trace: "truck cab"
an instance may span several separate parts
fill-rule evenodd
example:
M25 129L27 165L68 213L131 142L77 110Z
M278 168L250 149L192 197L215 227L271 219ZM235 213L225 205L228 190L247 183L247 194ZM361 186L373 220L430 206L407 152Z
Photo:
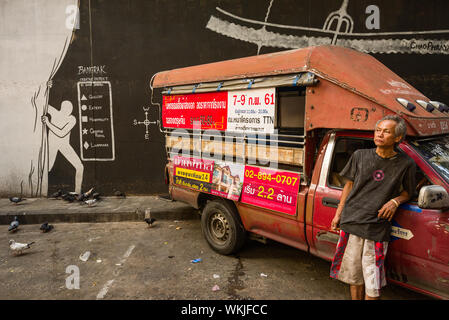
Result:
M437 298L449 298L449 108L443 103L428 98L370 55L337 46L319 46L206 64L161 72L151 78L152 100L157 89L163 104L157 104L161 113L161 130L165 135L167 158L166 175L171 199L185 202L200 210L203 234L211 247L221 254L235 253L243 246L249 234L281 242L330 261L333 257L339 234L330 228L345 183L339 173L355 150L373 148L373 132L376 122L387 114L399 114L407 123L407 137L398 147L398 152L403 152L416 162L418 187L412 199L399 207L392 222L391 241L386 262L388 281Z

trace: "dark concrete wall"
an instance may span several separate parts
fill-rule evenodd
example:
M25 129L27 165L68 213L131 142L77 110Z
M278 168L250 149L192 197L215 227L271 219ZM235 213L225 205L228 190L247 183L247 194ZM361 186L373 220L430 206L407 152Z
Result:
M134 120L145 121L145 108L150 106L149 80L156 72L174 68L289 49L296 46L282 43L286 36L294 37L296 44L314 45L317 38L329 38L328 43L332 40L332 34L319 32L330 13L339 9L345 1L325 0L249 0L245 1L229 0L187 0L183 1L141 0L79 0L80 21L63 62L54 77L49 97L49 104L58 108L63 100L70 100L74 105L73 116L80 120L77 82L90 77L111 82L115 155L114 161L83 161L84 169L82 187L83 191L94 185L102 192L109 193L116 189L135 194L147 194L167 191L163 179L163 169L166 161L162 136L156 125L149 125L148 139L145 138L145 128L143 124L134 125ZM426 34L397 34L397 32L449 30L449 22L447 16L449 1L367 0L349 0L346 12L353 20L353 33L361 33L358 37L338 37L337 41L352 39L363 40L358 44L430 98L449 103L449 32ZM48 174L48 193L61 188L72 190L75 183L75 168L58 152L54 166ZM260 39L252 38L250 33L236 33L228 29L217 32L218 25L211 23L211 16L225 25L231 23L248 31L265 30ZM379 29L367 29L366 22L370 15L365 8L374 4L379 10ZM78 120L70 139L70 143L81 158L80 124ZM414 38L421 44L431 41L442 46L438 51L434 48L417 50L409 47ZM157 110L152 108L147 116L152 122L158 118ZM256 21L244 21L221 12L217 7L240 17ZM377 33L390 32L394 34L364 36L363 33ZM307 27L303 30L278 25ZM257 21L275 24L266 26L260 25ZM403 52L383 53L400 48ZM98 157L107 157L98 148ZM92 139L93 143L101 143L104 139ZM406 44L401 48L398 44L402 39ZM267 40L269 35L274 36L271 42Z

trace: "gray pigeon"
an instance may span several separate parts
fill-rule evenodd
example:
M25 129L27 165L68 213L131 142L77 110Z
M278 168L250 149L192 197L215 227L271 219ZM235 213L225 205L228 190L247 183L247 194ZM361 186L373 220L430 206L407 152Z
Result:
M120 191L115 191L114 194L115 196L121 198L119 197L123 198L127 198L126 197L125 193L124 193Z
M151 211L152 210L149 209L145 210L145 216L144 220L148 225L149 229L150 228L154 225L153 224L156 220L156 219L151 217Z
M23 201L23 200L27 200L26 199L19 197L10 197L9 200L14 203L17 204Z
M49 226L48 222L46 222L42 224L40 228L40 231L41 229L43 233L46 233L50 231L54 228L54 226L50 224Z
M88 200L94 189L94 187L91 188L91 189L86 192L81 194L77 197L78 201L84 201Z
M68 194L64 194L60 197L66 201L70 202L74 202L76 198L74 195Z
M11 223L8 229L8 231L13 232L14 232L18 229L19 225L19 222L17 216L15 216L13 221Z
M150 228L154 225L152 224L157 220L154 218L145 218L144 220L148 225L149 229Z
M93 193L92 198L98 200L96 201L101 200L101 194L97 192L95 193Z
M63 195L63 194L62 190L59 189L59 190L51 195L50 198L52 198L56 199Z

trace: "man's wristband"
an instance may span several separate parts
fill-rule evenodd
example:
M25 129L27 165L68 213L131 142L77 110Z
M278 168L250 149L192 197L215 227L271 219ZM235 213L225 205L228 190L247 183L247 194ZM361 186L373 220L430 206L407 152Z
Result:
M391 201L393 201L395 203L396 207L399 207L400 203L396 200L395 199L391 199Z

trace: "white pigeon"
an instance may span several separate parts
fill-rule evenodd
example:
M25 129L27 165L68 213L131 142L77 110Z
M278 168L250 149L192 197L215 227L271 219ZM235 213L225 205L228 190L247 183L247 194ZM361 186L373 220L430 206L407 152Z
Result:
M93 206L97 201L96 199L92 199L90 200L86 200L85 203L89 206Z
M22 251L26 249L29 249L32 244L35 243L34 241L30 243L26 244L27 243L20 243L16 242L13 240L9 240L10 248L12 252L18 254L22 254Z

